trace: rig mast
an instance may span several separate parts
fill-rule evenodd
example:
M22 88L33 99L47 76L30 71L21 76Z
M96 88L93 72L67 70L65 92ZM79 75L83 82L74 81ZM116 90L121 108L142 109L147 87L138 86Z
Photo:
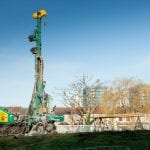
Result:
M35 83L31 100L28 112L28 115L32 116L34 118L38 118L41 113L41 115L49 113L50 111L49 105L50 101L50 97L46 92L45 94L45 90L44 90L46 82L43 79L44 62L41 53L42 46L41 41L41 28L42 18L46 16L47 14L48 13L44 10L40 10L32 15L33 18L37 20L36 28L35 29L33 33L33 34L28 37L30 42L34 42L36 43L36 47L31 48L31 53L35 55Z

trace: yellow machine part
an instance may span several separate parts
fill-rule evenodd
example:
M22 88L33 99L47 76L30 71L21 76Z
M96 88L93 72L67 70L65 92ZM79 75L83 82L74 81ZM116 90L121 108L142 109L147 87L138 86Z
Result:
M40 11L33 13L32 17L35 19L39 19L47 15L47 12L44 10L40 10Z
M1 110L0 111L0 123L7 123L8 121L8 114Z

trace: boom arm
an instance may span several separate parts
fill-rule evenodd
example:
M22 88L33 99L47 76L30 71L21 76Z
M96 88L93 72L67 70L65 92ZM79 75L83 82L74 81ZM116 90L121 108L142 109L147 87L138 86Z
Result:
M35 83L33 92L31 102L29 107L28 114L32 116L36 116L44 112L42 110L43 107L46 114L46 112L48 99L49 97L49 95L45 93L44 89L45 85L45 81L43 81L43 74L44 64L43 59L41 53L41 26L42 18L47 15L46 11L44 10L42 10L37 12L32 15L35 20L36 18L37 22L36 28L33 33L33 34L28 37L30 42L31 42L35 41L36 45L36 47L31 48L31 52L35 55Z

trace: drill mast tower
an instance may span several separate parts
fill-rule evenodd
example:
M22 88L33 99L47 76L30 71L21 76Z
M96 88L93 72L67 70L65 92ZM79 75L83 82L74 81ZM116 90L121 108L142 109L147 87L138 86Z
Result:
M44 64L43 59L41 53L42 44L41 43L41 28L42 18L46 16L47 14L48 13L44 10L40 10L32 15L33 18L36 19L37 22L36 27L33 33L33 34L28 37L30 42L34 42L33 41L36 43L36 47L31 48L31 53L35 55L35 83L31 100L28 112L28 115L33 116L33 118L37 118L41 113L41 115L45 113L45 114L50 113L50 109L49 105L50 101L50 97L46 92L45 94L45 90L44 90L46 82L43 80L43 76Z

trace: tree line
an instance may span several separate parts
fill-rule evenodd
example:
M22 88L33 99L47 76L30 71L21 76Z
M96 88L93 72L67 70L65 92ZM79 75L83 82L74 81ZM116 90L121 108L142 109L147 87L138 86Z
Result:
M81 116L81 118L85 118L86 125L87 124L89 124L91 115L96 113L101 114L116 114L137 113L150 113L150 85L143 82L139 80L137 80L133 78L124 78L116 80L106 84L106 83L98 79L96 80L92 80L92 78L87 76L83 76L78 78L66 88L61 91L61 95L65 106L69 108L70 108L72 114L77 114Z

